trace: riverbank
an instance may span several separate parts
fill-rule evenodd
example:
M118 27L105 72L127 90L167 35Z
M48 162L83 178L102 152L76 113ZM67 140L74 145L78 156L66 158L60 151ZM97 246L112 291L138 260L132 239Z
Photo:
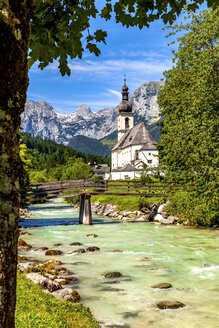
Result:
M25 328L29 327L34 328L44 327L59 328L98 328L98 324L92 315L90 309L80 304L75 304L65 301L59 300L43 292L41 288L33 283L22 274L18 272L17 281L17 292L16 315L16 328Z
M71 288L77 291L81 298L80 302L91 309L94 316L102 328L117 327L142 328L149 326L159 328L172 326L182 328L214 328L218 319L217 315L219 270L217 257L218 239L218 232L210 229L196 229L175 225L151 224L147 222L114 220L114 218L93 215L93 226L78 225L78 212L61 200L56 199L43 204L34 205L28 208L33 215L20 223L24 231L20 237L32 248L20 248L20 255L28 258L24 263L31 262L35 265L53 260L59 261L53 269L63 270L57 274L63 277L76 277L67 285L62 285L62 288ZM158 304L174 306L172 302L183 302L184 308L165 310L158 308ZM58 250L59 255L45 255L48 250ZM169 286L169 288L154 288L154 285ZM53 277L55 282L61 277ZM69 272L64 274L63 267ZM35 271L31 275L36 278ZM111 278L113 272L117 274ZM90 252L91 246L94 251ZM54 270L51 274L56 274ZM164 304L164 300L169 302Z
M166 210L167 202L159 205L155 203L149 203L141 208L141 210L129 211L131 210L119 210L117 205L109 204L105 204L100 202L96 202L91 204L91 210L94 215L96 215L111 218L115 220L121 221L134 222L154 222L157 224L169 225L170 224L175 224L187 226L190 223L187 221L180 221L178 217L169 215ZM75 211L79 211L79 205L72 205Z

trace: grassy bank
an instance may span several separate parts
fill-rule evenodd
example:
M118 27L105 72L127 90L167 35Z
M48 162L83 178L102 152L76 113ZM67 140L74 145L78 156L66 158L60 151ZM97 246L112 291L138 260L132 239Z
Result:
M143 207L147 207L153 204L159 204L164 202L164 197L149 197L129 196L108 196L96 195L98 196L93 196L91 197L91 201L92 203L99 202L102 204L110 204L117 205L117 209L121 211L122 210L127 210L132 211L139 210Z
M98 328L99 326L91 314L90 309L80 304L73 304L67 301L59 300L43 292L41 288L25 278L22 274L18 273L17 299L16 314L16 328L87 328Z

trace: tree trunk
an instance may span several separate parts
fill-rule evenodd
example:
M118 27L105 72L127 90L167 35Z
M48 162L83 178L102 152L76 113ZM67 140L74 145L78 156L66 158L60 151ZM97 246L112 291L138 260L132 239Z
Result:
M14 320L15 314L16 292L17 252L18 228L18 221L20 197L20 184L23 172L22 165L19 155L19 139L20 117L25 105L28 82L27 56L30 31L30 21L32 14L33 4L33 0L20 1L12 0L0 0L0 106L0 328L13 328L15 325Z

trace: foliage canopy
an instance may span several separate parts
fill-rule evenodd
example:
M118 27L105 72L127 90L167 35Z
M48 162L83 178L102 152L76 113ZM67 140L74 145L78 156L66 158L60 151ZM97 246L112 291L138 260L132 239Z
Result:
M20 155L24 164L25 174L25 178L24 185L28 185L30 183L38 183L43 182L64 180L73 179L80 179L87 178L93 174L88 163L95 164L106 164L110 165L110 158L96 155L85 154L69 147L55 142L51 140L44 140L40 137L34 137L27 133L22 132L21 135Z
M99 57L100 52L99 43L106 43L107 32L101 29L92 30L92 19L96 19L98 16L106 20L110 20L114 16L117 23L121 23L124 27L136 26L140 28L149 27L150 23L161 18L165 24L168 23L172 24L183 8L186 4L186 0L174 1L165 0L165 1L120 0L114 1L110 0L102 1L101 4L97 1L93 0L60 0L56 1L50 0L35 0L35 6L33 18L32 17L29 60L30 66L38 60L41 70L55 59L59 60L59 69L62 75L66 74L70 75L70 69L68 65L68 58L81 58L85 49ZM194 11L205 1L203 0L191 0L188 5L188 9ZM207 0L208 6L216 5L216 0Z
M218 209L217 200L217 190L218 184L217 179L219 155L218 142L219 138L218 125L219 121L217 97L218 96L219 64L218 38L219 34L218 26L219 22L218 16L219 10L207 10L195 15L190 16L188 23L174 26L171 34L185 30L187 32L178 39L179 47L173 59L174 64L173 68L164 73L166 80L164 88L160 91L158 103L161 109L161 114L164 118L161 122L161 140L159 144L159 148L162 164L167 167L170 176L181 181L185 185L184 189L188 192L187 198L190 214L193 207L193 216L198 217L197 222L203 224L211 224L215 223ZM186 198L184 192L183 197Z

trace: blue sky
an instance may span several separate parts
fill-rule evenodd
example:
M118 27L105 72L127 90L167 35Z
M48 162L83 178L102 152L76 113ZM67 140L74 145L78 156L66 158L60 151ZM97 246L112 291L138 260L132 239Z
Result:
M172 65L171 59L172 59L171 47L167 46L169 40L164 37L169 31L163 31L164 24L160 21L152 23L150 27L140 30L137 28L126 28L112 20L107 22L103 20L98 19L93 21L92 26L93 29L106 29L108 33L106 45L101 45L101 55L98 57L85 52L82 60L75 59L70 62L71 72L71 76L62 77L57 68L57 63L52 64L42 71L35 64L29 72L30 81L27 98L36 101L42 99L47 101L58 111L62 113L73 112L82 104L87 104L93 111L97 111L102 108L111 107L115 107L121 100L121 88L123 84L123 76L125 72L127 76L127 84L131 93L144 82L155 80L159 81L162 77L163 70L169 69Z

